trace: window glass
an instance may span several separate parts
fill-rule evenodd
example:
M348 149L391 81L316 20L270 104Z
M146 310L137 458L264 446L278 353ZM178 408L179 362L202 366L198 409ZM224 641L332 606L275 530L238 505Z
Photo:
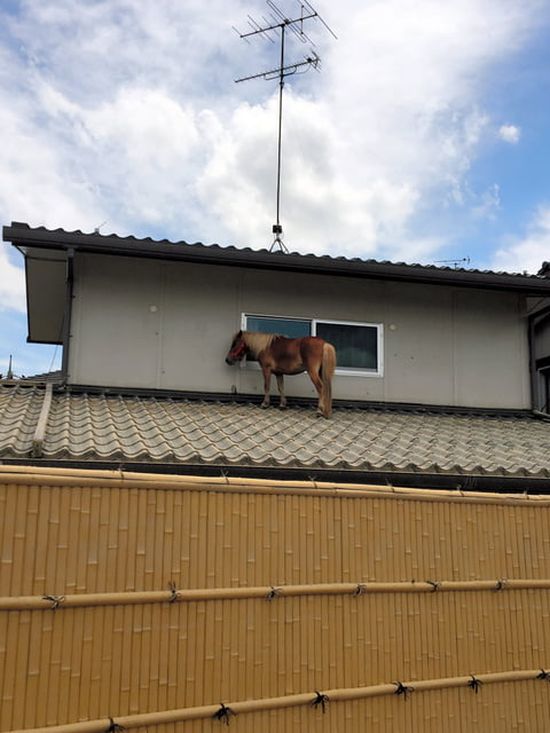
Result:
M268 333L274 333L286 336L292 338L307 336L311 335L311 322L307 320L291 319L284 318L246 315L246 330L255 332Z
M334 345L337 355L337 367L359 369L378 370L378 329L374 326L338 324L316 321L316 334Z

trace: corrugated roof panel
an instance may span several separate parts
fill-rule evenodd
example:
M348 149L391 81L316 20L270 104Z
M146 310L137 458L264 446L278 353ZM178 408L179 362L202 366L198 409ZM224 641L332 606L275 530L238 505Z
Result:
M550 478L550 423L524 413L512 415L462 414L428 410L336 408L330 421L318 419L313 408L296 407L286 410L262 410L256 405L208 401L79 394L54 390L41 449L43 459L95 461L189 464L209 466L242 466L353 471L431 473L458 475L518 476ZM3 413L0 429L0 457L31 457L33 435L44 391L37 387L0 385L0 409Z

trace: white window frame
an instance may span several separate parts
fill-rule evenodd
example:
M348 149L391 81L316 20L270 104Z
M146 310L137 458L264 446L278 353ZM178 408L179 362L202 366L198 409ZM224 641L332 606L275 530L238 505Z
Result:
M383 335L384 329L382 323L375 323L352 321L335 320L323 318L317 318L246 312L241 312L241 330L247 330L247 317L253 317L260 318L279 319L289 321L308 321L311 325L311 336L317 336L317 323L324 323L336 325L344 325L376 328L377 332L377 369L362 369L346 367L337 367L335 373L337 376L368 377L382 378L384 374L383 343ZM241 368L250 369L260 369L259 364L253 361L251 362L244 359L240 362Z
M322 318L312 319L312 335L317 336L317 324L343 325L375 328L377 332L377 369L362 369L350 367L336 367L335 375L344 376L371 377L381 378L384 374L383 345L383 324L377 323L350 321L334 320Z

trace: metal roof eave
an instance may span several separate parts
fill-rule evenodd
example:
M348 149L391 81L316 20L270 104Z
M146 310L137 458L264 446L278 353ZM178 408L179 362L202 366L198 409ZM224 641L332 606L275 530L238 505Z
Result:
M550 297L550 278L515 274L487 272L426 266L294 253L270 252L263 250L241 249L216 245L190 244L183 242L174 243L167 240L140 239L93 233L54 231L42 228L32 229L28 225L12 222L11 226L3 226L3 239L23 250L28 247L78 251L99 254L165 259L216 265L299 272L325 275L413 282L424 284L441 285L522 292L528 294Z

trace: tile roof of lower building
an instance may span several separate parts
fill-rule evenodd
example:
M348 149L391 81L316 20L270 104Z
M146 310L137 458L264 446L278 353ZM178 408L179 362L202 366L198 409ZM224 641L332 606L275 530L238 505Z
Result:
M154 465L255 467L285 469L434 474L550 478L550 423L525 413L514 415L495 415L402 409L336 408L331 420L318 419L312 407L294 407L282 412L276 408L265 410L254 404L203 400L76 393L54 389L42 436L36 446L37 429L45 396L45 387L20 383L0 386L0 459L24 459L39 455L42 460L120 463Z

